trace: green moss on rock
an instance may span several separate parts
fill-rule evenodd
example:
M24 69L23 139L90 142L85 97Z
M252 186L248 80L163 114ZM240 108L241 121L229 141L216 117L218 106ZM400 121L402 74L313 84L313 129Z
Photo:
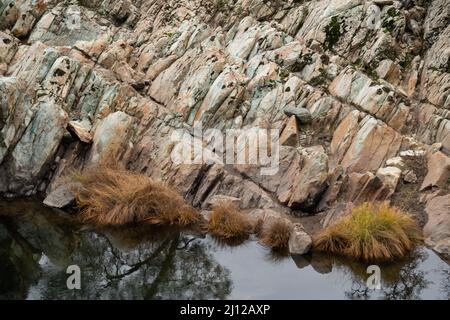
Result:
M331 20L329 24L325 27L326 39L325 37L324 47L329 50L333 50L332 49L337 42L338 42L341 35L341 28L338 17L334 16Z

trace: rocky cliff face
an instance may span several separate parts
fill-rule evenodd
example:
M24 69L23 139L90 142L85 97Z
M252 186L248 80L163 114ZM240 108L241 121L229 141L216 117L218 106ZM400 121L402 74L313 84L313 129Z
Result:
M118 161L129 168L163 180L176 187L197 207L206 207L214 198L226 196L236 198L243 209L271 210L291 214L327 212L334 215L338 204L388 199L421 217L424 213L429 245L450 254L450 200L449 196L450 141L450 0L406 0L402 1L324 0L311 1L293 0L95 0L91 1L25 0L0 0L0 193L7 195L51 194L64 184L68 172L104 162ZM175 144L170 138L175 130L182 129L192 133L195 122L201 122L204 129L240 129L260 127L281 130L279 170L273 176L261 176L259 168L254 166L213 163L176 164L171 159Z

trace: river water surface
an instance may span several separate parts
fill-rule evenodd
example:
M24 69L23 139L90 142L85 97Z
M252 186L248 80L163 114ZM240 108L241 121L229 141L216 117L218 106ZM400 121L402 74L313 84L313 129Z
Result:
M369 290L366 285L367 265L319 254L295 257L272 253L259 245L256 241L250 240L238 246L225 245L210 238L198 238L191 234L177 230L108 230L96 231L83 228L68 214L46 208L31 199L11 202L0 201L0 299L450 299L450 267L433 252L421 247L404 261L381 266L382 285L380 290ZM81 290L68 290L66 283L68 275L66 271L69 265L78 265L81 271Z

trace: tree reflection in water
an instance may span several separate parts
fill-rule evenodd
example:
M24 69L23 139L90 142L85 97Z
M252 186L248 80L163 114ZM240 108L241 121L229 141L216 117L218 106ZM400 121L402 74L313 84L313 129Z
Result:
M200 242L194 242L186 246L187 237L178 232L168 234L166 238L157 241L145 242L130 250L119 250L112 245L108 235L103 236L95 233L87 233L82 236L81 246L75 253L71 263L79 265L83 273L82 288L80 297L90 299L224 299L231 293L231 282L229 278L229 271L220 266L207 251L205 245ZM51 290L45 293L44 298L49 299L72 298L72 294L62 297Z
M8 214L0 218L0 257L2 261L2 270L0 278L1 298L10 299L38 298L43 299L226 299L232 288L229 271L215 261L206 244L184 234L180 230L154 229L93 232L88 230L80 232L78 226L64 217L59 217L53 212L36 214L34 207L31 211L8 208ZM67 277L66 268L74 264L81 268L82 284L81 290L68 290L66 286Z
M441 284L441 290L444 296L444 299L450 300L450 270L442 270L443 280Z
M350 299L368 299L375 298L389 300L417 300L421 298L421 292L432 283L426 279L426 272L418 268L419 264L427 258L427 253L417 251L405 260L394 263L380 265L381 273L381 290L372 290L367 287L366 281L369 276L366 272L367 265L354 262L342 264L342 262L337 263L342 267L343 265L347 266L345 273L349 276L352 282L351 289L345 292L346 297Z
M366 285L368 265L315 252L294 258L294 265L284 252L263 251L262 253L249 250L264 250L254 242L222 242L213 239L199 240L193 234L174 229L147 229L107 230L96 231L86 229L78 224L69 215L21 201L17 203L4 203L0 202L0 299L223 299L230 297L233 287L230 271L217 261L229 266L238 282L235 292L244 292L246 297L251 296L256 285L261 286L261 278L270 277L265 284L270 292L267 297L277 298L281 290L291 290L293 297L309 297L299 293L299 287L316 277L318 288L326 290L324 297L344 297L352 299L419 299L437 291L440 297L450 299L450 269L438 262L429 260L428 252L420 250L404 261L387 265L381 265L382 277L382 290L369 290ZM66 284L67 277L66 268L74 264L81 268L81 290L68 290ZM247 272L253 273L252 266L259 276L245 284ZM424 260L438 266L438 270L424 270ZM343 281L342 272L346 275L344 286L335 286L334 280ZM283 271L283 275L272 271L274 264ZM223 255L232 248L239 252ZM282 276L290 281L276 281ZM252 290L245 291L246 284ZM428 279L435 281L434 287Z

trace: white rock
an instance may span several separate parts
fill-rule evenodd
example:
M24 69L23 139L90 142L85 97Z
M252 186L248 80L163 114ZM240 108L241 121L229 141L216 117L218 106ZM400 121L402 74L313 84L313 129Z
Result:
M377 172L377 176L385 183L389 185L394 189L395 189L401 176L402 170L396 167L386 167L384 168L380 168Z
M400 154L401 157L417 157L424 156L426 153L426 151L422 150L407 150L405 151L401 151Z
M402 158L400 157L393 157L395 158L391 158L386 161L386 165L390 167L395 167L400 168L400 169L404 167L404 162Z
M291 254L300 255L306 254L310 249L312 244L312 240L311 238L306 232L304 228L301 224L295 224L290 236L289 243L289 251Z

